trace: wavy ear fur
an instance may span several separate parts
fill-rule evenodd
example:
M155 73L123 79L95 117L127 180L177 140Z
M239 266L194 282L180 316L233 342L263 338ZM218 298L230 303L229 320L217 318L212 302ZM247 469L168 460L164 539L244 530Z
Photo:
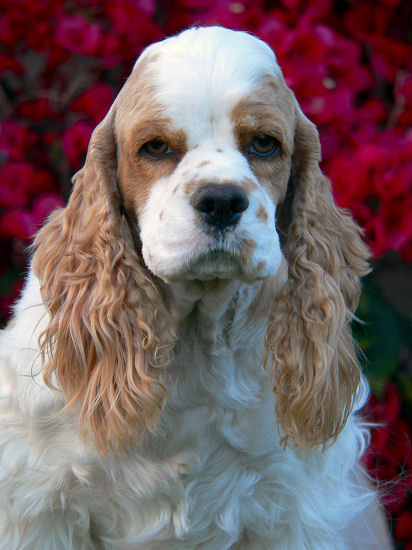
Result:
M297 121L292 170L285 202L278 209L277 221L280 234L284 234L283 251L288 262L288 280L275 302L267 335L267 343L271 352L273 389L278 420L286 442L289 438L298 446L304 448L316 447L336 438L342 429L353 406L360 379L360 373L351 333L350 324L359 299L360 289L359 277L368 273L368 250L360 236L360 231L349 214L334 204L329 181L319 169L320 145L316 128L303 114L297 105Z
M171 323L155 281L144 266L143 261L136 251L127 221L121 212L116 180L116 147L114 133L114 106L93 133L84 167L74 176L74 188L67 207L56 211L37 235L34 244L33 270L41 282L42 297L50 315L49 324L40 341L44 367L44 380L50 386L57 385L65 396L67 409L79 408L82 437L88 437L104 455L110 449L122 448L137 434L143 435L148 430L152 430L166 398L166 391L157 378L158 369L166 366L169 361L174 339Z

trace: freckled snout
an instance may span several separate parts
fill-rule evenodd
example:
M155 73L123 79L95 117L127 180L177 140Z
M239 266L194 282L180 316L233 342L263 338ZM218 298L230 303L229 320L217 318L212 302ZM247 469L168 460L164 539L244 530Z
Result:
M206 184L196 190L190 201L193 208L197 211L202 214L204 221L210 226L219 230L235 225L239 220L242 214L249 207L249 201L245 193L240 187L230 184Z

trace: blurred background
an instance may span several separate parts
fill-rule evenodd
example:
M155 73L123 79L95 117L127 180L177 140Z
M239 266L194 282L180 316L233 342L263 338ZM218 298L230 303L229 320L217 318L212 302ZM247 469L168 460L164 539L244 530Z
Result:
M299 0L66 0L0 0L0 323L3 327L10 315L10 306L19 294L29 258L27 246L49 212L66 201L70 192L72 175L82 166L91 132L105 114L142 49L150 43L189 26L216 24L248 31L265 40L274 49L287 80L307 116L319 126L323 150L323 169L333 181L336 202L350 210L363 228L373 255L373 272L364 281L364 289L357 315L362 321L353 327L361 347L361 361L374 390L364 415L381 426L373 430L371 447L364 459L371 474L381 485L390 528L398 550L412 550L412 457L411 450L412 394L412 5L410 0L316 0L310 3Z

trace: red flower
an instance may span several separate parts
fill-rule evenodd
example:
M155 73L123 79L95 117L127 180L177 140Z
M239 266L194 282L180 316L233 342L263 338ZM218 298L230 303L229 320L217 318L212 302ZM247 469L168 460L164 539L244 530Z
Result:
M111 33L105 33L102 37L102 41L100 51L102 62L102 66L107 69L110 69L120 64L125 56L122 50L122 43L121 39L117 36Z
M5 71L10 71L15 73L20 76L24 75L24 70L21 64L18 60L11 57L0 52L0 75Z
M16 238L26 242L30 241L43 222L46 216L54 209L63 205L61 197L55 193L44 193L37 198L34 202L32 210L20 209L11 209L0 217L0 233L3 238Z
M80 15L70 15L62 18L57 27L55 35L56 42L64 48L71 52L86 55L95 55L98 51L102 36L102 32L100 26L95 23L89 23Z
M327 172L333 183L333 190L335 198L338 204L343 207L353 207L355 203L362 201L367 197L369 189L368 180L369 182L369 170L367 166L362 166L352 157L342 155L330 158L327 168Z
M27 33L27 42L30 47L39 52L43 52L48 50L50 46L50 38L53 34L54 30L50 20L48 18L44 20L37 20L34 24L30 26L30 30Z
M372 439L370 448L365 457L365 462L370 472L377 481L381 489L381 499L388 511L392 513L402 508L406 503L407 491L409 478L408 469L412 463L411 452L411 433L408 423L400 416L401 404L401 396L393 383L388 383L383 399L379 400L373 394L366 408L366 418L379 425L372 430Z
M151 18L151 12L148 13L139 3L123 0L123 2L119 1L115 2L108 2L105 7L105 11L109 19L111 26L111 33L117 33L121 39L120 45L126 40L124 45L128 48L127 55L129 58L135 58L143 47L154 41L159 40L163 37L161 31Z
M54 116L54 114L51 109L49 99L46 97L41 97L33 101L28 101L24 102L19 106L18 113L20 116L37 122L42 122L46 118L50 118Z
M0 206L8 208L13 208L26 206L33 194L53 189L53 178L49 171L43 170L36 171L32 164L25 162L9 162L0 167Z
M396 81L395 93L398 103L398 107L401 111L399 114L399 123L403 124L406 127L412 127L412 113L410 107L412 103L412 75L407 75L409 76L404 75L402 79L401 77L397 83Z
M34 202L32 211L37 224L40 226L44 221L47 216L54 210L65 205L60 195L56 193L42 193Z
M63 133L62 139L63 147L71 165L72 169L76 170L80 168L83 164L86 154L88 143L93 130L93 126L84 121L79 121L69 128Z
M21 207L26 205L30 197L32 183L35 177L35 169L31 164L23 162L12 162L4 164L0 169L0 206L5 207Z
M412 237L405 245L401 251L401 255L403 259L407 262L408 262L412 261Z
M0 151L6 154L10 159L23 159L26 155L29 149L33 147L37 140L37 136L27 126L11 121L4 121L1 126L0 145Z
M23 26L11 9L8 13L3 12L0 18L0 43L6 47L11 48L22 38L24 30Z
M19 209L10 210L0 217L0 233L3 238L16 238L28 242L30 241L35 233L39 228L36 218L30 211Z
M95 125L104 117L113 101L113 90L109 85L102 83L94 86L76 98L71 105L71 109L88 115Z

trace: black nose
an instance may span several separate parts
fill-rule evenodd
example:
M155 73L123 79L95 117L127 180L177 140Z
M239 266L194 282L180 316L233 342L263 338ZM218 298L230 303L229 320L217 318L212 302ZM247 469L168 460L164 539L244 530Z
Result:
M218 229L223 229L237 223L241 216L242 212L246 210L249 204L248 199L244 191L235 185L227 184L207 184L199 188L193 195L191 201L193 208L202 214L207 224Z

